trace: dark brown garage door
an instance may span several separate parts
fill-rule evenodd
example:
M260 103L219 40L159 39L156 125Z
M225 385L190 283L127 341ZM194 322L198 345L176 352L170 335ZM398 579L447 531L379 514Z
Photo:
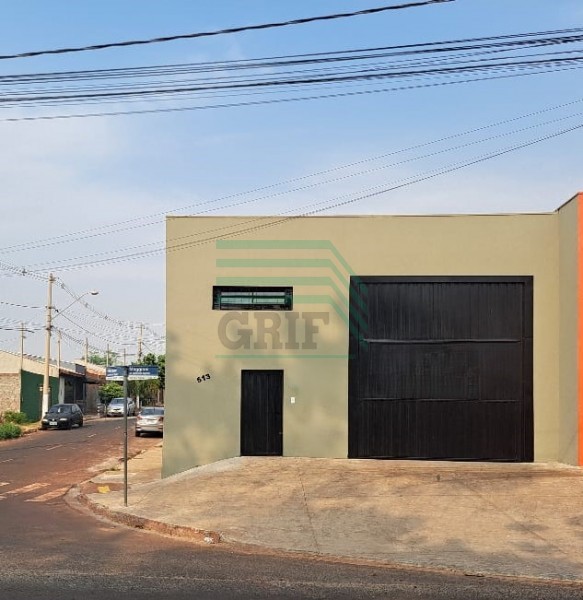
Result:
M349 456L355 458L397 458L473 460L533 461L532 364L532 277L526 277L353 277L351 283L349 387Z

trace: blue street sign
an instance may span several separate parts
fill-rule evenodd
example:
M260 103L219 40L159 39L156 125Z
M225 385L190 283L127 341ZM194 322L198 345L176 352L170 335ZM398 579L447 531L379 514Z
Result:
M122 366L115 366L111 367L106 367L106 380L111 381L123 381L126 367Z
M158 366L152 365L129 365L129 371L128 380L134 380L132 381L143 380L149 380L158 379L159 375L159 370Z

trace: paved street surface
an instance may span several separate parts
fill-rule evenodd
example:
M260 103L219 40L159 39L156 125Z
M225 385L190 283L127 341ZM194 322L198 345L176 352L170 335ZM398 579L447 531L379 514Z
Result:
M19 439L0 442L0 507L3 512L16 506L26 507L27 503L38 504L49 503L63 496L72 485L106 468L118 467L123 456L123 419L88 419L82 428L75 427L71 430L55 430L39 431ZM132 430L134 419L130 418L128 422L129 433L128 437L129 451L131 455L154 445L161 440L153 438L135 438Z
M3 485L0 500L0 597L15 600L88 598L104 600L123 596L127 600L147 598L198 598L202 599L259 598L318 598L465 599L544 600L582 598L582 587L570 584L560 585L490 577L454 576L428 571L353 564L307 557L293 557L268 551L250 552L230 549L225 545L196 544L122 527L71 507L64 501L63 492L70 486L97 475L95 465L116 466L122 450L121 420L88 421L82 429L33 433L23 439L0 443L0 481ZM131 453L156 447L160 438L135 438L129 438Z

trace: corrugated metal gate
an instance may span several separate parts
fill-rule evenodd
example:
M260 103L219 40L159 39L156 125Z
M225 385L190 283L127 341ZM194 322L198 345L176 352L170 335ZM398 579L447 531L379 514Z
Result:
M396 458L521 461L533 461L532 355L532 277L352 277L351 282L349 388L349 458Z

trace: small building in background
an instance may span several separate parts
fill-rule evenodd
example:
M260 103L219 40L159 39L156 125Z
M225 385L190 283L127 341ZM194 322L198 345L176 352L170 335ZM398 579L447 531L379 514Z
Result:
M0 351L0 415L8 410L26 413L30 420L35 421L40 419L43 380L45 369L44 358L5 351ZM96 412L98 397L98 388L105 383L105 368L95 365L84 365L86 363L49 361L50 404L63 403L77 403L85 413Z

